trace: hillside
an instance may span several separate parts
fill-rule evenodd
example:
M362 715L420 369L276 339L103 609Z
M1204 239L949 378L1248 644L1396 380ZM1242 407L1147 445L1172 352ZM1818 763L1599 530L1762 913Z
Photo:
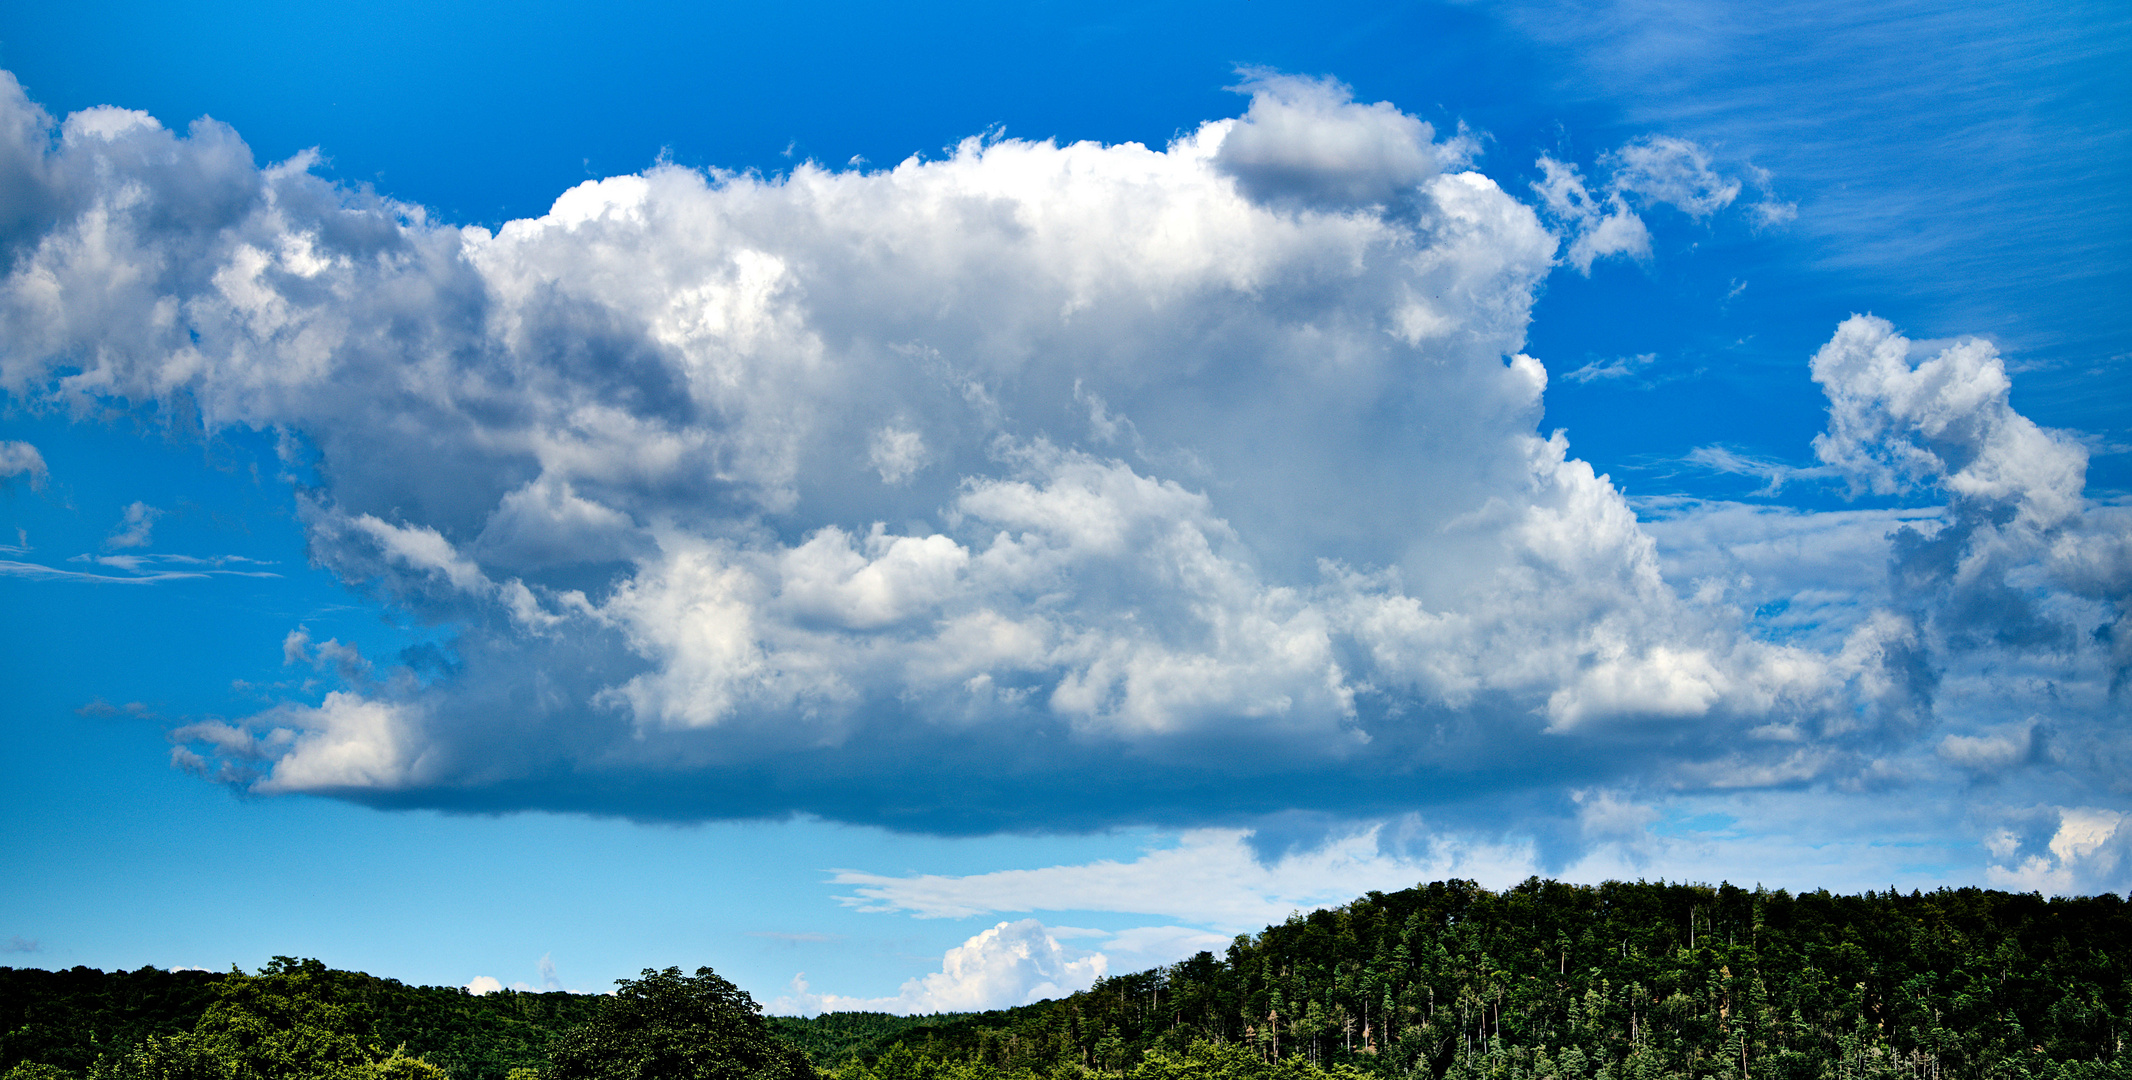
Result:
M1169 968L1112 978L1070 998L916 1027L895 1041L906 1061L1055 1076L1062 1068L1136 1073L1147 1061L1183 1062L1196 1042L1246 1048L1252 1057L1432 1079L1641 1080L1661 1078L2044 1077L2132 1076L2122 1056L2132 987L2132 909L2117 895L2058 900L1973 889L1843 896L1686 885L1609 883L1594 888L1534 880L1499 894L1456 880L1365 898L1238 939L1223 957L1205 953Z
M1303 916L1166 968L1111 978L1063 999L979 1014L913 1018L871 1013L769 1018L768 1029L837 1080L1075 1080L1100 1074L1143 1080L1316 1080L1327 1075L1425 1080L1923 1080L2132 1080L2123 1051L2132 1005L2132 909L2117 895L2062 900L1974 889L1850 896L1647 883L1578 886L1535 879L1499 894L1458 880L1384 894ZM507 992L478 997L280 958L262 974L0 970L0 1070L11 1080L85 1078L149 1039L169 1039L209 1023L217 1003L274 1001L253 1011L332 1027L377 1064L396 1046L454 1080L510 1080L511 1070L546 1068L553 1039L601 1016L608 997ZM309 1077L294 1065L273 1075Z

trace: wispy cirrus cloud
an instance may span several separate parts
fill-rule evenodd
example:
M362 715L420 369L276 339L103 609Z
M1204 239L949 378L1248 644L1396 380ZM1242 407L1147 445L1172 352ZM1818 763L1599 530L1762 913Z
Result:
M279 572L249 568L274 564L239 556L216 556L202 557L173 554L95 555L84 553L69 558L67 562L119 571L110 573L92 569L73 569L15 560L0 560L0 575L32 579L107 584L148 584L226 576L260 578L279 578Z

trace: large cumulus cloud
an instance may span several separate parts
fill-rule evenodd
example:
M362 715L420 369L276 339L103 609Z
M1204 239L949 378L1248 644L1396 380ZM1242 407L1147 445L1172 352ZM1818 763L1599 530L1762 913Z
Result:
M1723 584L1683 579L1613 485L1536 428L1547 375L1522 349L1535 294L1551 270L1638 246L1572 249L1518 198L1467 166L1473 143L1325 82L1257 75L1243 116L1204 124L1164 148L970 140L944 158L870 172L801 167L774 179L663 167L573 188L543 218L465 229L311 175L307 158L259 169L234 131L204 119L182 137L140 113L98 108L52 123L8 80L0 89L0 179L11 195L0 311L0 387L46 407L155 409L203 427L272 429L315 480L296 494L315 559L353 585L453 631L452 646L383 663L335 654L341 687L237 723L182 728L176 761L258 792L320 791L387 805L542 807L682 818L792 813L949 830L1216 818L1309 806L1359 814L1574 783L1690 787L1797 783L1860 775L1878 749L1929 729L1931 650L1969 642L1963 598L2026 588L2017 567L2055 566L2035 625L2117 611L2125 559L2120 533L2085 527L2077 462L1988 392L1902 395L1849 323L1814 366L1837 406L1822 456L1869 489L1952 493L1956 524L1897 536L1908 597L1831 625L1825 640L1770 634ZM1616 189L1710 214L1735 194L1688 143L1652 139L1618 153ZM1555 166L1541 192L1552 206L1574 177ZM2063 656L2098 646L2038 629ZM291 661L329 664L306 640Z

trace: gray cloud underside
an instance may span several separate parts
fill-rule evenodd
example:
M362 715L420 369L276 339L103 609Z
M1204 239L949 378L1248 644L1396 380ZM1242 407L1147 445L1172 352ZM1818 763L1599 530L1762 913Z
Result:
M1561 250L1607 214L1563 172L1549 220L1466 165L1471 148L1386 104L1357 105L1337 85L1265 75L1242 118L1210 122L1165 148L969 141L944 160L765 179L664 167L573 188L545 218L466 230L310 175L306 158L260 169L233 130L203 119L181 138L140 113L96 108L54 124L9 81L0 88L0 186L7 274L0 292L0 386L35 407L175 409L216 428L273 429L319 479L296 495L314 559L349 583L458 634L450 651L416 650L384 667L336 652L341 688L243 721L181 728L175 762L260 793L318 791L387 806L560 809L678 819L792 814L951 831L1243 818L1297 808L1357 815L1431 806L1484 822L1511 805L1571 814L1568 790L1903 784L1990 773L1992 733L2041 715L2053 748L1992 775L2049 775L2059 798L2119 798L2127 565L2123 512L2082 499L2083 450L2011 412L1999 359L1978 342L1919 358L1884 322L1852 319L1812 363L1835 408L1818 454L1845 482L1938 508L1902 519L1693 506L1644 527L1612 483L1535 429L1547 376L1521 349L1535 293L1553 268L1610 254ZM1735 192L1692 144L1653 138L1609 157L1613 190L1714 214ZM1818 532L1860 554L1838 566L1781 558L1782 545Z

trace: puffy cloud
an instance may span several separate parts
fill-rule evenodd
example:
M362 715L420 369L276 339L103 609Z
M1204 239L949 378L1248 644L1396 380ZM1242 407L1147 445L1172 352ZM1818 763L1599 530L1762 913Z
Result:
M1814 356L1811 370L1830 400L1829 428L1813 445L1824 466L1793 475L1842 479L1854 493L1928 499L1938 505L1815 513L1720 503L1660 508L1650 525L1671 577L1719 584L1753 609L1763 633L1832 655L1872 714L1854 723L1826 717L1814 726L1772 724L1759 733L1825 755L1814 775L1868 785L1943 779L1973 785L1996 805L2025 798L2052 804L2074 798L2105 807L2126 797L2124 765L2132 759L2121 694L2132 659L2124 643L2132 564L2124 557L2132 519L2121 505L2093 501L2084 494L2086 451L2073 435L2043 429L2010 407L2008 375L1994 347L1978 339L1913 344L1882 319L1855 315ZM2044 849L2045 831L2016 858L2002 855L1997 873L2038 883L2124 884L2111 859L2069 863ZM2000 811L1979 809L1982 833L2003 837Z
M1813 378L1825 388L1831 404L1829 430L1814 440L1815 453L1859 488L1882 494L1905 492L1920 482L1940 486L1956 499L2013 509L2020 525L2047 529L2081 510L2087 453L2076 441L2051 433L2013 410L2009 400L2011 383L1994 347L1979 339L1964 339L1929 357L1914 357L1915 346L1884 320L1858 315L1846 321L1812 360Z
M42 456L34 445L23 441L0 441L0 481L19 476L27 476L31 488L42 488L48 476L48 469Z
M2003 815L2007 823L1989 835L1986 843L1996 860L1986 874L1994 886L2060 895L2073 895L2125 890L2132 881L2132 817L2118 810L2095 807L2043 806Z
M106 550L148 546L151 541L154 523L164 512L137 500L125 508L119 526L104 542Z
M474 978L464 987L469 993L478 996L499 992L504 989L504 985L497 979L491 976L481 975Z
M1607 154L1606 161L1613 171L1612 190L1637 195L1649 203L1671 205L1694 218L1703 218L1731 204L1741 189L1740 181L1722 176L1711 168L1711 157L1703 147L1685 140L1661 136L1645 136Z
M1619 254L1642 260L1651 256L1649 228L1630 207L1620 191L1610 191L1599 197L1594 197L1577 167L1543 156L1538 163L1544 178L1532 185L1552 218L1565 226L1573 237L1565 258L1582 273L1589 274L1592 264L1598 259Z
M1537 161L1543 177L1531 185L1548 215L1568 233L1571 241L1565 255L1566 261L1587 276L1596 259L1617 255L1642 260L1652 257L1649 228L1631 204L1670 205L1699 221L1733 203L1741 188L1740 182L1714 171L1708 151L1693 142L1661 136L1647 136L1602 155L1598 163L1608 180L1595 192L1577 167L1544 155ZM1751 211L1761 225L1780 224L1788 211L1766 200ZM1610 374L1609 369L1585 367L1581 381Z
M469 229L311 175L306 157L259 169L233 130L203 119L181 136L139 113L92 109L55 125L8 80L0 88L0 181L46 211L1 222L13 260L0 289L0 389L24 401L83 410L173 407L207 426L270 429L317 477L296 498L313 558L351 585L457 636L424 678L298 641L284 653L342 679L322 700L173 732L175 763L262 793L317 791L389 805L584 810L674 819L794 814L943 830L1248 821L1298 806L1367 817L1505 792L1863 783L1893 748L1946 769L2007 715L1933 729L1933 694L1977 672L1935 665L1947 647L2057 648L2088 666L2076 709L2104 709L2094 641L2065 630L2117 618L2129 557L2117 519L2082 502L2079 458L2005 405L2003 369L1972 344L1914 366L1883 324L1848 322L1813 364L1834 405L1823 460L1863 486L1952 501L1906 518L1820 517L1701 507L1646 524L1609 480L1536 431L1547 373L1522 350L1536 292L1567 241L1570 265L1650 248L1635 204L1709 215L1738 193L1697 146L1653 137L1602 158L1602 188L1549 161L1537 194L1560 230L1466 164L1469 143L1330 82L1260 74L1243 117L1206 122L1162 148L971 139L940 160L765 178L660 167L578 185L539 218ZM1798 612L1822 601L1776 554L1818 531L1902 567L1780 629L1758 596L1781 583ZM2063 723L2050 745L2098 763L2119 752L2103 728ZM1838 580L1875 563L1828 560Z
M803 973L793 979L792 994L773 1000L765 1010L774 1015L808 1015L839 1011L882 1011L903 1014L978 1011L1010 1007L1062 996L1087 988L1109 971L1105 956L1060 944L1058 935L1033 918L1001 923L946 951L941 971L908 980L895 997L859 998L811 992Z
M1472 155L1476 147L1464 136L1438 144L1431 125L1401 112L1388 101L1360 107L1352 102L1350 89L1332 80L1307 79L1265 71L1251 71L1243 87L1253 94L1250 109L1225 133L1213 160L1255 200L1326 209L1386 205L1412 199L1421 184Z

